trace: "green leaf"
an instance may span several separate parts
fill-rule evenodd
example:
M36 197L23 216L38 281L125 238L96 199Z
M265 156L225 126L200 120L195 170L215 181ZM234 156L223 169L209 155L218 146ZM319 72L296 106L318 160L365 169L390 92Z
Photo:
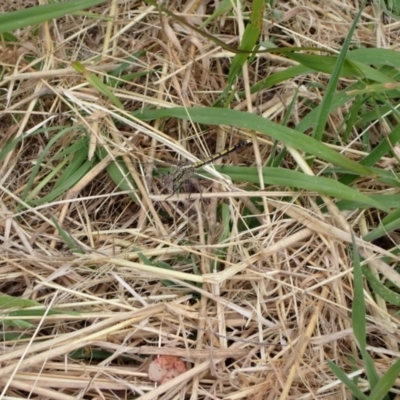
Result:
M47 309L43 308L43 305L41 305L41 309L27 309L11 311L9 314L10 316L27 317L42 317L45 315L74 315L72 316L80 315L80 313L72 311L59 310L55 309Z
M367 234L363 236L363 239L370 242L379 238L385 236L389 233L394 231L400 228L400 209L396 209L394 212L388 215L383 219L382 219L381 223L378 223L378 227L374 229ZM400 204L398 202L397 206Z
M396 68L400 68L400 53L397 51L388 49L380 48L361 48L363 49L358 49L348 52L347 59L351 60L355 62L363 64L367 64L377 66L390 66Z
M0 33L4 33L13 30L39 24L80 10L106 2L106 0L71 0L68 1L33 7L11 12L0 14Z
M319 141L299 132L275 123L257 115L239 111L238 110L200 107L188 108L179 107L167 109L138 112L134 116L146 120L153 120L159 118L174 117L209 125L223 125L234 126L248 130L253 130L279 141L285 145L290 146L306 153L313 155L342 168L363 176L374 176L373 172L368 168L360 165L335 151Z
M141 261L144 265L156 267L167 270L173 270L175 269L165 262L161 261L154 263L149 259L140 251L136 250L137 254ZM174 282L167 279L161 279L161 284L162 282L164 286L171 286L175 287L177 286Z
M1 294L0 297L0 309L18 308L27 307L32 307L41 306L41 304L33 300L26 299L15 297L10 296L5 294Z
M352 310L352 324L354 335L358 343L365 365L366 372L371 389L373 389L379 381L379 377L376 371L375 366L371 357L367 352L366 347L366 310L363 286L363 280L358 250L353 235L353 265L354 287L354 296Z
M312 70L334 75L334 71L340 77L352 78L357 77L374 81L384 84L395 84L398 82L386 74L379 71L363 63L352 61L350 56L338 67L339 58L335 56L326 56L309 54L297 53L293 53L286 54L287 57L296 61L302 65L312 69ZM325 108L331 104L321 102L321 108ZM352 92L353 95L360 92L361 88L359 90ZM331 94L335 93L336 86L334 86ZM329 85L325 93L330 89Z
M71 157L68 165L59 178L54 186L53 191L55 191L62 187L68 187L72 186L69 181L75 182L74 174L78 171L81 166L84 165L88 157L88 146L82 145ZM86 144L86 140L80 140L80 142Z
M218 4L217 2L215 5L216 9L214 10L213 14L208 17L204 21L199 27L199 29L202 29L219 16L227 14L232 8L232 4L230 0L221 0L223 1Z
M395 386L395 383L399 376L400 372L400 359L398 359L389 369L382 377L377 384L373 389L370 394L368 400L380 400L384 399L387 394L388 394L390 389Z
M135 192L137 188L136 184L128 168L121 157L117 157L116 159L108 164L106 168L108 174L113 181L115 183L119 190L128 192L128 196L135 202L139 201L137 196ZM101 160L108 156L107 151L103 148L96 148L96 154L99 158Z
M246 26L245 30L241 44L239 48L243 50L251 51L255 45L259 37L260 31L258 27L251 24ZM244 64L248 58L250 54L236 54L231 63L230 70L229 70L227 86L230 88L237 76L241 71Z
M78 168L69 176L67 180L64 181L60 184L56 186L58 187L46 195L40 198L32 200L29 203L33 205L40 205L45 203L54 201L56 199L70 189L90 171L92 170L95 161L88 161L81 165L76 167Z
M106 84L105 84L94 74L86 70L86 68L82 64L76 61L71 64L74 69L83 75L86 79L91 85L95 89L102 94L112 102L117 108L123 109L123 105L120 101L109 88Z
M58 232L68 246L70 250L74 253L79 254L85 254L84 250L77 245L75 241L68 232L64 230L60 224L58 223L57 219L52 216L51 217L53 222Z
M357 247L353 236L353 264L354 286L354 296L352 310L352 324L355 337L360 347L362 352L365 352L366 344L366 312L364 296L363 283L362 275L361 270L360 260Z
M54 161L61 159L63 159L71 154L75 156L75 153L78 152L83 149L86 149L86 155L87 157L89 145L88 136L84 136L79 139L71 143L68 147L64 148L63 148L58 152L52 156L51 160ZM74 131L75 131L79 128L83 128L80 126L74 126Z
M388 136L383 139L371 152L370 154L360 161L360 164L366 166L371 167L387 154L392 151L393 146L400 140L400 125L397 125ZM340 181L343 183L348 184L355 180L357 177L353 175L345 175L340 178Z
M393 291L388 288L379 280L366 265L362 270L363 274L367 279L370 286L374 294L380 297L389 303L400 307L400 294Z
M331 56L320 55L301 53L291 53L286 55L289 58L296 61L302 65L311 68L312 70L328 74L332 74L336 67L337 68L339 58L336 56L331 55ZM339 76L342 77L357 77L355 76L363 77L359 69L355 67L354 63L353 63L345 59L339 71Z
M32 187L34 180L36 179L43 161L47 155L51 150L56 142L74 128L67 128L62 130L54 136L52 137L43 150L40 154L31 173L28 181L23 192L21 197L24 202L30 198L29 193Z
M370 194L368 197L380 203L384 209L397 208L400 203L400 194L388 195L379 194L375 195ZM341 210L353 210L359 208L365 208L366 205L358 201L346 201L344 200L336 203L337 207Z
M364 85L362 83L358 82L345 89L347 90L340 91L334 94L330 107L329 111L332 112L336 110L350 102L354 99L355 95L349 95L348 92L354 89L364 88ZM315 125L317 119L320 112L321 104L320 104L307 114L300 122L297 126L297 131L304 132L311 128Z
M35 327L35 325L25 320L15 318L15 319L10 320L8 319L3 319L2 322L3 325L20 329L31 329Z
M381 203L379 196L374 199L361 193L357 190L342 184L336 180L328 178L308 175L301 172L291 170L283 168L278 168L264 167L262 170L264 182L268 184L307 190L344 200L360 202L379 209L386 210L385 204ZM229 176L234 181L238 181L258 184L259 181L257 167L214 166L217 171ZM206 176L210 175L199 169L198 173Z
M6 342L18 342L23 340L28 341L31 337L32 336L15 331L8 332L3 330L2 335L3 343Z
M255 84L251 88L251 93L253 94L274 86L280 84L278 83L286 82L293 78L299 77L316 72L312 69L302 65L297 65L278 72L272 73L265 78L261 81ZM242 99L246 97L246 91L238 92L238 97Z
M319 116L317 118L317 123L313 135L314 139L321 140L323 135L323 134L330 111L331 106L333 101L333 96L336 90L337 85L340 77L341 71L345 63L346 58L346 54L348 50L352 38L358 22L364 9L365 5L365 0L360 6L359 11L355 17L349 32L347 33L346 38L343 44L338 58L336 62L328 83L321 105Z
M354 396L359 400L368 400L368 397L362 392L361 391L353 381L349 379L345 373L334 363L332 361L328 360L328 364L333 373L334 373L341 382L347 386Z

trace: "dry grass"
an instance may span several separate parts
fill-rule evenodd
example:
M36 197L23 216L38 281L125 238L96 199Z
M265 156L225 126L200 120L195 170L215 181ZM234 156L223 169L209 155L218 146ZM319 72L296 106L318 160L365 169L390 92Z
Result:
M234 170L208 167L208 179L200 180L200 194L190 184L169 198L158 177L168 163L197 160L247 138L253 139L254 147L245 148L215 163L252 166L266 162L316 175L324 175L331 164L317 159L308 163L303 153L289 147L278 164L270 157L287 147L253 131L224 125L205 125L179 118L133 119L131 113L152 108L212 106L227 84L227 77L234 54L165 14L141 2L110 2L90 9L103 17L98 19L72 14L41 25L39 31L32 27L16 30L17 43L4 43L0 60L2 97L0 147L18 138L23 138L0 159L0 254L1 292L16 299L2 298L4 351L0 358L2 396L58 399L93 398L118 399L131 398L135 392L142 399L349 399L349 392L330 370L326 360L332 360L348 374L354 368L360 389L368 390L363 361L352 332L353 267L350 232L355 232L361 255L395 284L398 275L381 260L396 247L396 232L377 243L360 238L376 227L385 214L372 207L343 211L329 196L261 181L260 185L247 185L241 178L233 185L227 176ZM286 71L299 63L283 54L261 53L245 66L228 107L296 128L322 100L331 74L309 73L286 79L252 93L250 88L264 79ZM279 2L265 14L260 42L273 43L273 47L314 46L339 53L354 20L359 1ZM399 322L395 307L372 295L366 285L368 347L379 374L384 374L399 354ZM365 8L352 42L367 48L398 48L399 22L379 12L377 5ZM352 109L353 100L329 113L323 143L357 163L367 155L365 141L354 128L343 140L343 124ZM203 29L236 49L248 20L248 9L230 8L228 13L212 20ZM148 379L147 368L153 358L161 354L181 356L187 363L187 372L158 387ZM214 10L214 3L168 3L168 10L181 12L188 22L198 27ZM397 187L364 176L351 186L367 194L398 193ZM392 131L386 119L369 119L371 147ZM124 107L122 112L107 94L99 94L93 75L104 81ZM126 79L105 77L136 53L137 57L121 74L133 74ZM397 171L397 160L385 154L378 163L382 170ZM338 81L338 91L351 85L357 79L347 76ZM70 62L78 61L87 68L79 74ZM36 4L23 1L24 8ZM3 4L2 12L12 11Z

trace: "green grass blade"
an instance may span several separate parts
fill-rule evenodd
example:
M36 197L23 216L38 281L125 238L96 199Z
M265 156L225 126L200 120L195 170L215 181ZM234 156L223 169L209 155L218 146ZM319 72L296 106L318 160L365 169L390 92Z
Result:
M58 232L64 241L72 252L78 254L85 254L85 252L79 247L77 245L74 240L67 231L65 231L59 223L57 219L52 216L51 217L51 218Z
M329 360L327 361L329 366L332 371L341 382L346 385L354 396L359 400L368 400L368 398L357 386L336 364Z
M60 196L64 193L71 188L89 172L93 167L95 161L87 161L80 166L75 163L76 170L71 174L70 174L68 178L61 183L62 184L57 185L57 188L41 198L30 201L29 203L33 205L39 205L56 200Z
M353 254L354 296L352 310L352 323L354 334L363 355L365 354L366 342L366 310L364 296L363 281L361 269L360 260L357 247L353 237Z
M72 145L76 150L74 153L71 152L69 163L61 175L57 180L54 186L53 190L56 190L71 178L74 174L77 169L83 164L84 164L88 157L88 146L87 138L80 138L76 143ZM79 144L76 147L75 144Z
M287 81L293 78L304 76L316 72L311 68L307 67L303 65L298 65L273 73L261 81L253 85L250 89L251 93L253 94ZM243 99L246 95L245 90L237 94L239 98Z
M21 298L10 296L6 294L0 294L0 309L20 308L27 307L34 307L41 306L41 304L40 303L33 300Z
M339 68L338 64L341 57L296 53L290 53L286 56L292 59L307 67L311 68L313 70L328 74L336 73L341 77L346 77L350 78L358 77L378 82L382 84L386 84L390 83L394 84L398 82L386 74L379 71L363 63L352 61L349 58L342 63ZM330 104L323 101L321 104L321 108L328 106ZM353 94L362 93L361 89ZM331 94L334 94L336 87L334 87Z
M202 29L206 27L212 21L220 16L227 14L232 8L232 4L230 0L224 0L218 4L216 4L216 8L212 15L205 19L203 23L199 26L199 29Z
M5 13L0 15L0 34L13 30L42 23L86 8L100 4L105 2L107 0L72 0L68 1L33 7L11 12Z
M373 176L373 173L366 167L362 166L331 149L324 144L308 136L286 127L282 126L257 115L230 109L202 108L197 107L191 108L184 108L178 107L169 109L155 110L151 111L147 110L139 113L135 113L135 116L144 120L151 120L159 118L174 117L209 125L226 125L255 131L266 135L286 145L315 156L333 164L344 168L351 172L361 175L368 176Z
M128 196L135 202L138 202L138 199L135 193L137 186L133 178L130 173L129 169L123 161L122 157L116 157L115 161L109 163L106 168L107 173L116 185L119 190L123 191L128 192ZM98 159L102 160L109 155L104 148L96 148L96 155L100 158Z
M400 294L389 289L370 271L368 267L362 269L363 274L367 279L370 286L374 294L382 298L387 302L396 306L400 306Z
M397 208L400 203L400 195L397 194L393 195L383 195L379 194L375 195L370 194L368 197L374 200L379 202L386 210L393 208ZM361 203L357 201L353 202L354 201L343 201L336 202L337 207L341 210L353 210L359 208L365 208L365 204Z
M334 94L340 77L341 71L346 59L346 54L358 22L360 18L365 6L366 0L364 0L360 6L359 11L356 16L343 44L342 48L334 68L322 100L320 111L319 115L317 119L317 124L314 131L313 136L316 140L321 140L323 135L327 120L329 116Z
M120 101L109 88L106 84L105 84L95 75L86 70L86 68L79 62L76 61L71 64L74 69L83 75L92 87L105 96L109 100L118 108L123 109L123 105Z
M389 392L389 390L393 387L400 374L400 359L393 364L380 380L371 392L368 400L381 400L385 398Z
M380 202L380 198L373 199L363 194L357 190L342 184L334 179L307 175L301 172L290 170L283 168L277 168L265 167L262 169L264 182L272 185L297 188L330 196L334 198L345 200L361 202L375 208L385 210L387 209L384 203ZM256 167L215 166L216 170L228 176L234 181L258 184L259 181L257 169ZM197 171L203 175L207 176L209 175L202 170Z
M362 64L368 64L376 66L384 66L388 65L394 68L400 68L400 55L398 51L388 49L378 48L365 48L363 49L358 49L350 51L347 56L347 59Z
M377 146L372 150L370 154L361 160L360 159L360 164L371 167L377 163L383 157L391 152L393 147L400 139L400 125L397 125L387 137L383 138ZM341 183L349 184L357 178L353 175L343 175L340 179Z
M259 39L261 31L262 23L262 19L264 12L264 0L253 0L252 4L253 8L250 18L250 24L247 25L243 34L243 37L239 47L240 50L244 50L250 53L248 54L236 54L231 63L229 72L227 85L231 86L236 78L240 73L244 64L249 57L251 53Z
M363 236L363 239L370 242L375 240L388 234L389 233L394 231L400 228L400 209L396 209L395 211L385 217L378 226L378 227L372 230L367 234Z
M333 95L332 102L330 106L330 113L344 106L353 100L355 95L348 94L350 90L359 89L364 87L361 82L357 82L349 87L345 90L337 92ZM314 126L320 112L321 105L319 105L316 107L305 116L302 119L296 128L299 132L304 132L310 129Z
M352 324L354 335L356 339L365 364L365 369L371 389L372 389L376 386L380 379L378 375L373 361L367 352L366 347L366 310L363 286L363 281L359 253L353 236L353 265L354 287L354 296L352 310Z
M246 26L245 30L241 44L239 48L243 50L251 51L255 45L259 37L260 32L258 27L251 24ZM228 81L227 84L229 88L233 84L235 79L240 73L244 64L250 55L246 54L236 54L231 64L228 77Z
M51 150L57 141L65 135L70 131L75 128L67 128L62 130L54 136L52 137L43 150L40 154L30 175L30 177L22 194L21 199L25 202L29 197L29 192L31 191L33 183L38 174L41 167L46 156Z

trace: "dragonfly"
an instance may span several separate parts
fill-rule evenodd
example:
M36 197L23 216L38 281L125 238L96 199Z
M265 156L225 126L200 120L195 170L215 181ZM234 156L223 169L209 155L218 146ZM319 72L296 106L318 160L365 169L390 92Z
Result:
M163 185L170 190L171 194L167 198L167 199L177 192L180 188L183 182L196 172L195 170L213 162L218 159L223 157L244 147L251 145L253 143L249 140L243 140L235 145L225 149L210 156L202 160L192 163L181 165L176 167L168 173L163 175L161 179Z

